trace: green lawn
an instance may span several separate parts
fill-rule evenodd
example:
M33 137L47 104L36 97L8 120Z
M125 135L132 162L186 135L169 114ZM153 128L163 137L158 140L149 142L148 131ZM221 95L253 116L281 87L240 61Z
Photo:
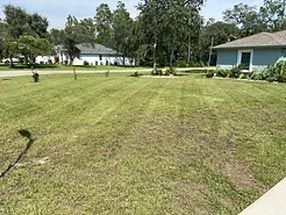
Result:
M28 140L20 136L18 130L25 129L32 133L34 141L28 152L15 167L0 179L0 214L170 214L237 214L261 195L286 176L286 85L238 81L205 79L197 75L184 76L177 79L130 78L125 74L111 75L108 79L103 75L83 75L75 82L72 76L42 76L42 81L38 84L32 83L30 76L0 81L0 172L6 169L26 147Z
M131 69L129 70L136 69L149 69L146 67L142 67L122 66L100 66L102 65L96 66L77 66L57 65L37 65L36 68L37 70L54 71L62 71L73 70L74 68L77 70L86 70L90 71L103 70L118 70ZM0 65L0 73L1 71L18 70L31 70L31 68L26 65L15 65L14 69L13 67L12 69L9 65L2 65L4 64Z

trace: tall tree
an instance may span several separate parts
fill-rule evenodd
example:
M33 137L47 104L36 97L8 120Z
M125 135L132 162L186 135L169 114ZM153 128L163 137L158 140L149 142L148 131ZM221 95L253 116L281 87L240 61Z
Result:
M42 16L37 13L36 13L29 15L29 23L28 23L30 27L32 32L31 34L36 37L43 38L47 38L48 36L48 31L47 31L49 23L47 19L48 18L46 18Z
M139 22L142 27L140 28L141 42L142 40L141 50L145 49L145 53L154 54L154 59L158 60L160 64L165 64L169 63L171 67L174 60L177 60L179 56L183 56L187 57L186 54L189 48L196 49L198 42L200 27L202 20L199 14L201 7L204 2L203 0L171 0L167 1L163 0L142 0L139 5L138 8L140 12L139 17ZM152 45L156 44L156 46Z
M286 29L286 0L264 0L264 4L258 9L242 3L234 6L233 9L226 10L224 13L224 21L235 24L240 27L242 36L247 36L255 34L264 31L277 31Z
M36 38L32 36L21 36L17 39L7 40L5 43L4 53L6 57L10 58L11 64L13 64L12 58L19 56L23 56L25 61L27 65L31 65L35 64L35 60L37 56L44 55L50 55L52 52L52 46L48 41L48 40L41 38Z
M64 36L63 40L64 48L66 51L70 59L70 65L72 65L75 58L80 56L80 51L77 45L84 43L88 43L92 45L94 45L95 39L95 26L92 19L86 19L79 21L74 17L72 16L68 16L66 24L64 31Z
M134 23L123 2L119 1L117 5L117 7L113 14L112 25L112 47L116 49L118 51L124 54L124 56L131 56L130 43L132 32L134 28L134 26L133 28Z
M5 20L3 20L7 23L8 27L8 31L11 37L15 39L16 39L23 35L30 35L35 37L44 38L47 36L48 20L40 15L36 13L32 14L27 13L24 9L10 5L8 5L4 7Z
M95 20L97 35L97 42L104 45L109 46L111 45L112 25L112 17L113 15L108 5L108 4L103 3L99 5L99 6L96 10Z
M269 27L269 29L273 31L284 30L286 29L286 0L264 0L264 4L260 9L260 14L264 17L265 21Z
M50 42L54 45L62 45L64 42L64 30L54 29L55 28L51 29L48 37Z
M0 20L0 59L2 59L5 46L5 41L7 38L7 33L8 35L7 28L8 27L6 23Z
M6 22L8 26L8 30L11 37L12 38L16 39L20 37L22 35L26 34L31 31L30 30L29 22L30 18L26 11L19 7L17 7L10 5L8 5L4 7L5 22Z
M224 14L224 20L229 23L236 24L234 25L240 26L241 30L241 36L248 36L267 30L267 23L266 23L264 18L255 7L252 7L246 4L241 3L241 4L236 5L231 9L225 11Z
M240 29L234 24L222 22L221 21L215 22L216 21L211 19L207 22L206 26L203 27L202 30L200 38L201 50L201 54L205 62L209 58L209 54L211 46L211 45L215 46L221 44L237 39L240 37Z

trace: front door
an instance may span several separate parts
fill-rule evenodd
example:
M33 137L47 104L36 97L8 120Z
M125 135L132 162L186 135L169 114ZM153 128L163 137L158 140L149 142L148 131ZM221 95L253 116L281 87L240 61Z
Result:
M251 56L251 52L242 52L241 55L241 60L240 64L242 65L243 70L250 70Z

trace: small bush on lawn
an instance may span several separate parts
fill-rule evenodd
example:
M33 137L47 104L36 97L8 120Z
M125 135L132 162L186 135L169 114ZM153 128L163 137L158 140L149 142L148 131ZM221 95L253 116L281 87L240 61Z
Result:
M83 63L84 66L89 66L89 62L85 61Z
M165 75L168 76L172 75L176 75L175 69L172 67L168 68L165 72Z
M156 76L162 76L163 74L162 70L156 68L155 70L152 70L151 75Z
M208 71L206 75L206 78L213 78L215 74L214 71Z
M133 72L135 73L131 74L131 77L137 77L135 78L139 77L144 75L142 74L141 74L138 72Z

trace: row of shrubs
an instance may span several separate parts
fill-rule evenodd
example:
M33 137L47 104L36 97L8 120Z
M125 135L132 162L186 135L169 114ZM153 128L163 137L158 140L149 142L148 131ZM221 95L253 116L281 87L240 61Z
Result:
M174 68L169 68L164 71L160 69L156 68L155 70L152 70L151 75L156 76L168 76L172 75L176 76L177 74Z
M280 61L272 65L270 65L264 69L256 70L252 72L242 72L242 66L233 67L232 69L222 69L215 71L209 71L206 75L207 79L208 78L218 77L223 78L246 79L255 80L262 80L272 82L286 82L286 61Z

